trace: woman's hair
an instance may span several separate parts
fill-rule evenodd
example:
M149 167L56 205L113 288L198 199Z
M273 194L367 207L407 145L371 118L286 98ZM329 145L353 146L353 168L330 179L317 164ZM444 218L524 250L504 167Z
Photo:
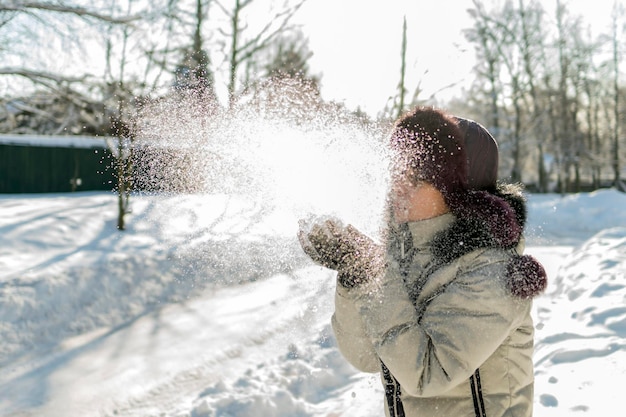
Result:
M458 125L463 137L466 152L468 161L468 184L469 188L477 190L484 190L492 192L496 189L498 174L499 153L497 143L491 134L480 124L472 120L457 117Z

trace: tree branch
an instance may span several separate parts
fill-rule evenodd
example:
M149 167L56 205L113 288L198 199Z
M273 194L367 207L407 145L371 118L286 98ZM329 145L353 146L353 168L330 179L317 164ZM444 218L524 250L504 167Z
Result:
M238 50L238 63L243 62L251 57L258 51L267 47L272 40L285 31L291 19L304 3L307 0L301 0L300 2L291 8L287 9L275 14L272 20L271 18L268 22L258 34L243 45ZM278 20L282 23L272 32L268 34L268 32L272 26L272 24Z
M69 83L78 82L83 82L88 78L87 74L80 77L68 77L61 75L57 74L31 70L20 68L3 67L5 68L0 68L0 75L15 75L34 80L39 79L43 79L60 83L65 82Z
M106 22L117 24L126 24L136 20L140 19L140 16L131 16L117 17L110 15L102 14L82 7L70 6L33 1L9 1L0 5L0 12L26 12L30 10L38 10L70 14L76 15L82 17L91 17Z
M17 68L0 68L0 75L9 75L20 76L26 78L32 82L55 92L69 101L79 106L83 106L85 103L92 104L98 103L92 100L77 91L61 84L66 83L83 83L90 78L88 75L77 77L67 77L62 75Z

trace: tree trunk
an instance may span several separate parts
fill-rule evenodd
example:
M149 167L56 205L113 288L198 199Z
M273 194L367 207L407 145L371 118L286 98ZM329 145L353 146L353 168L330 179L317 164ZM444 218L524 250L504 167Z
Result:
M232 31L232 37L231 42L232 42L230 54L230 68L228 88L228 102L229 108L231 111L234 107L236 99L236 79L238 67L238 38L240 29L239 28L239 14L241 9L240 0L236 0L235 5L231 19Z
M620 125L619 110L620 99L619 94L619 66L620 62L619 55L619 46L617 28L617 10L615 7L613 14L612 24L613 30L612 36L613 68L614 71L613 82L614 95L613 100L613 115L614 119L613 136L613 145L612 149L613 159L612 164L614 176L614 186L618 189L622 189L620 173L621 169L620 163L619 128Z
M401 45L401 75L400 82L398 87L399 91L399 100L397 112L396 116L399 118L402 114L404 110L406 89L405 86L406 59L407 43L407 28L406 17L405 15L403 22L402 47Z
M117 172L117 188L118 206L117 229L122 231L125 230L125 215L127 211L128 203L126 184L126 164L124 161L124 143L122 137L118 137L117 156L116 162Z

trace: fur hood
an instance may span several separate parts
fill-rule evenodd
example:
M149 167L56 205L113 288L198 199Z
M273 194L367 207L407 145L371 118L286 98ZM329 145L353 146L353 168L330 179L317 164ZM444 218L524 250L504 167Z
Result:
M533 257L529 255L520 255L516 250L521 244L522 234L526 224L527 214L526 202L521 186L513 184L499 184L494 192L489 193L485 191L473 192L469 195L465 211L462 216L458 216L450 228L435 235L431 243L434 257L443 264L447 263L477 249L498 247L510 250L515 253L507 265L507 284L512 294L521 298L532 298L543 292L547 285L547 277L543 266Z

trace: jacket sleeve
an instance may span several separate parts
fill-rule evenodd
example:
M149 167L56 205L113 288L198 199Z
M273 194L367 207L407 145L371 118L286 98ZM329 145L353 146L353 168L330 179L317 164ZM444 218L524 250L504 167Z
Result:
M379 372L381 368L380 362L371 340L365 331L365 327L358 309L353 300L348 296L349 290L343 287L338 282L335 297L335 311L332 317L332 326L339 349L348 362L360 371L369 372Z
M389 271L382 280L377 292L373 293L364 288L355 288L351 293L364 324L365 332L370 338L377 354L409 395L427 397L440 395L465 380L491 356L530 311L530 301L513 298L507 291L503 282L506 266L505 260L494 262L474 262L471 269L460 270L454 280L440 293L427 302L420 318L408 295L401 277Z

